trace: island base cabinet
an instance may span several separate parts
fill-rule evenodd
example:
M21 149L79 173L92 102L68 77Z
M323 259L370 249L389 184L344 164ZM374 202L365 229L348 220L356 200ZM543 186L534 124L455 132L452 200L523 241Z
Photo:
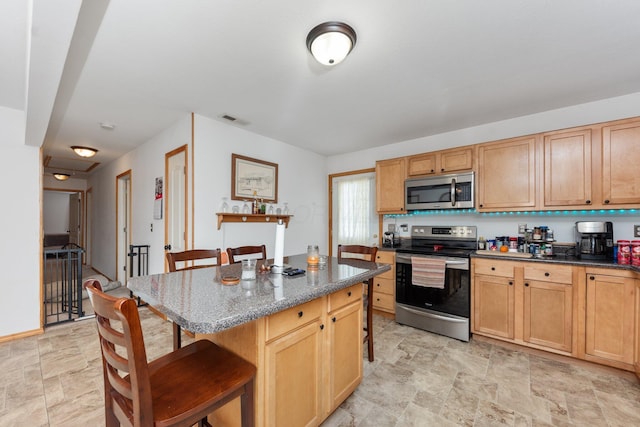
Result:
M320 359L322 342L320 333L321 323L319 319L267 344L265 351L265 383L266 387L265 416L267 426L312 426L319 425L321 421L321 368Z
M633 278L591 273L587 272L586 282L585 327L585 359L628 370L633 370L634 354L634 289L635 283Z

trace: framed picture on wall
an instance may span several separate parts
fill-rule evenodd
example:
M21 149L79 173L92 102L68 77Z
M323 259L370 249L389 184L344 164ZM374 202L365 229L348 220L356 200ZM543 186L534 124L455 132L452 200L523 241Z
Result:
M277 203L278 189L278 164L272 163L236 154L232 154L231 198L235 200L248 200L253 198L255 193L259 199L272 203Z

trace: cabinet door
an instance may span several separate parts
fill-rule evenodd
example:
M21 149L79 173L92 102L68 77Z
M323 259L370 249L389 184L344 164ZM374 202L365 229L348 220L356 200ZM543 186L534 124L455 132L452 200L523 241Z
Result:
M636 279L635 282L636 286L635 305L635 348L634 365L636 376L640 377L640 280Z
M360 384L362 377L362 346L363 310L362 299L329 314L328 329L328 366L327 371L329 375L328 399L329 405L327 414L331 412L341 404L355 389Z
M266 395L265 410L265 426L317 426L324 417L321 411L323 385L321 375L321 356L322 347L320 318L309 323L265 345L265 391Z
M640 162L640 121L603 127L602 132L603 143L602 152L602 181L603 201L604 205L640 204L640 174L636 169Z
M478 210L483 211L510 209L518 210L535 208L536 204L536 162L535 157L536 137L530 137L522 139L512 140L496 143L481 144L478 148L478 175L477 184Z
M405 158L399 158L376 162L376 205L378 213L404 213L405 210L404 205L404 183L406 176Z
M634 280L629 278L596 274L587 274L586 283L587 288L586 299L586 337L585 354L613 361L625 363L631 365L633 361L634 303Z
M545 206L587 206L592 204L592 190L591 185L592 141L590 129L548 134L544 138L544 183L545 187L544 200Z
M524 280L524 310L523 314L524 328L523 340L526 342L552 348L570 353L572 349L573 317L573 290L572 285L558 283Z
M510 339L514 339L514 279L510 278L491 276L475 275L473 284L474 288L473 293L473 332L498 337Z
M434 174L437 172L436 155L435 153L426 153L424 154L416 155L408 157L407 173L409 177L421 176Z
M446 173L469 170L472 170L473 166L473 147L467 147L462 149L458 149L448 150L440 152L440 173Z

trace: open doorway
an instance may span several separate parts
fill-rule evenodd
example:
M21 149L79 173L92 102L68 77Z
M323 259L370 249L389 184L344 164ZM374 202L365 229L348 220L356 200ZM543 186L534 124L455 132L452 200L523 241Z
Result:
M68 243L73 243L84 248L85 244L83 231L85 227L84 190L69 190L49 189L45 188L43 191L43 216L44 246L62 246Z

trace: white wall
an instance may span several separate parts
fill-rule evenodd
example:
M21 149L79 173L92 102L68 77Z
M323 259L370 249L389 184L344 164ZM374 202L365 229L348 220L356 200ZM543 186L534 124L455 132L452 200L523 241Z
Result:
M195 115L195 165L189 164L189 172L193 166L195 188L193 224L194 247L200 248L237 246L248 244L266 244L268 256L273 256L275 226L268 224L225 224L217 231L217 213L223 196L230 197L231 179L231 152L279 164L279 206L283 206L282 202L288 201L293 218L285 235L285 254L305 252L307 244L317 244L327 248L327 177L324 157L238 128ZM115 176L132 169L132 244L150 244L149 273L164 272L164 220L153 220L154 185L156 177L164 176L164 154L188 143L188 162L191 163L191 116L185 118L138 148L94 173L89 182L94 195L94 203L92 263L95 268L109 276L115 277Z
M285 233L285 255L305 252L308 244L319 244L322 253L327 253L328 238L327 233L328 211L326 158L320 155L213 120L196 115L195 126L195 169L196 173L195 242L195 247L234 247L244 245L266 244L268 257L274 256L275 225L263 224L226 223L217 231L217 216L223 197L228 197L230 207L235 204L242 205L240 201L231 200L231 153L238 154L278 164L278 206L283 208L286 201L293 216Z
M3 182L10 183L3 186L3 196L5 203L0 217L5 226L2 233L3 243L0 247L0 294L0 337L31 331L40 330L40 271L38 267L41 263L40 211L42 190L40 178L42 174L39 148L25 145L25 119L24 112L0 106L0 141L2 141L2 163L0 171Z

